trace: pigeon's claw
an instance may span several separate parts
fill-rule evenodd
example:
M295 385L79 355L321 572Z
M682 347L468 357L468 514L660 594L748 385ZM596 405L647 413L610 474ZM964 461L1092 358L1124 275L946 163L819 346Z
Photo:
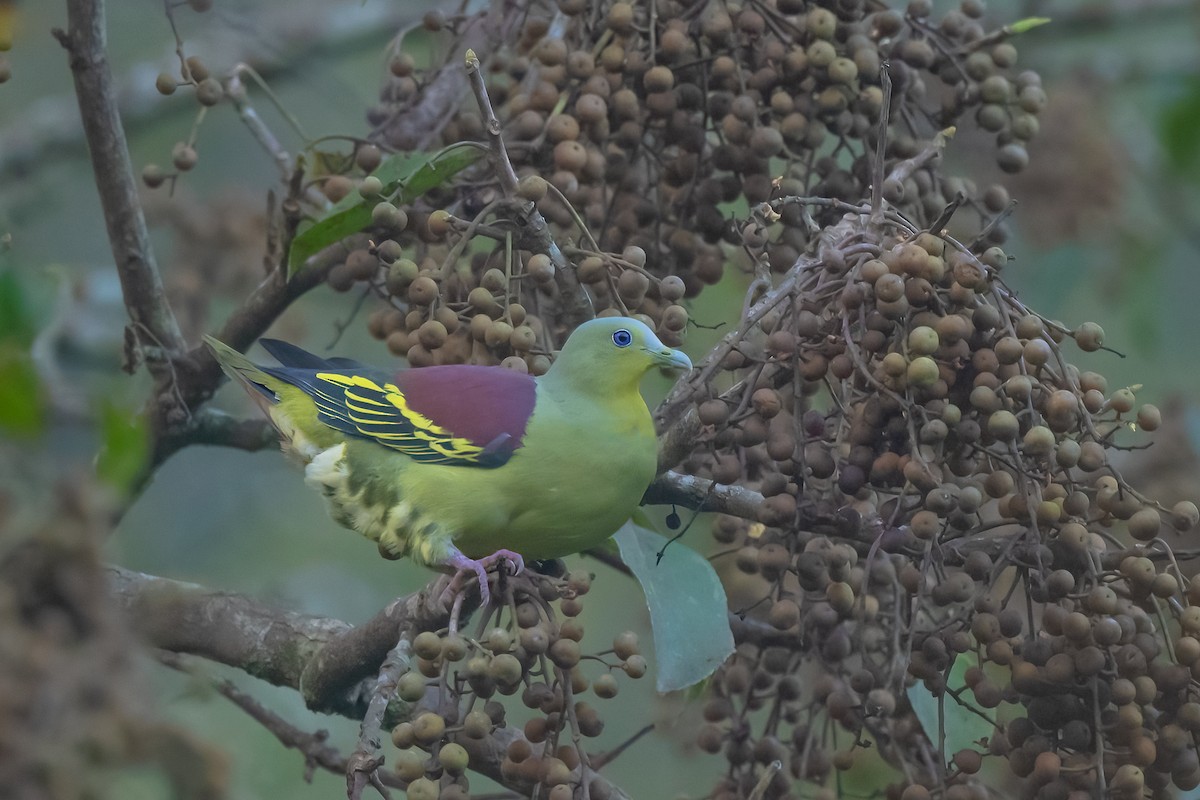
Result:
M482 605L487 606L491 602L489 582L487 572L493 566L502 561L507 561L509 574L516 575L524 570L524 561L521 555L506 549L501 549L481 559L472 559L457 550L450 556L446 563L457 571L443 595L443 600L462 592L470 577L475 576L479 585Z

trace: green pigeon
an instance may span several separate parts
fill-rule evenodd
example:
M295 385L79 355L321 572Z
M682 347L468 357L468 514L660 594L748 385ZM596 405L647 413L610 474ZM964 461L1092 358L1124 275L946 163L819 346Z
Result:
M657 443L651 417L639 390L640 379L651 369L691 370L687 355L664 345L647 325L631 318L607 317L586 322L574 331L546 374L537 378L498 366L448 365L389 371L342 358L322 358L280 340L260 340L280 366L260 366L210 336L205 340L227 374L245 388L278 430L284 450L303 461L307 483L324 495L334 520L378 543L381 554L455 571L455 590L473 575L478 578L482 602L490 602L487 569L506 559L513 573L522 571L525 559L555 559L601 544L630 517L656 473Z

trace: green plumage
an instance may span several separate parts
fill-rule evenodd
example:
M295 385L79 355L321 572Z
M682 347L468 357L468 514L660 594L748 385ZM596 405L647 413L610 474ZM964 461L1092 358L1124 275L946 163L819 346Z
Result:
M209 343L224 369L256 399L279 430L285 449L305 462L306 480L326 498L335 521L378 542L382 553L395 557L408 556L426 565L450 565L482 573L477 560L505 549L531 559L558 558L601 543L629 518L656 471L657 446L650 415L638 389L641 377L653 367L690 368L685 355L665 347L646 326L632 319L606 318L586 323L574 333L548 373L537 381L535 401L519 448L495 469L464 468L462 462L426 463L372 439L345 433L321 421L317 403L307 391L280 378L284 371L257 367L239 353L212 339ZM402 397L392 399L400 412L411 416ZM479 397L481 413L490 399Z

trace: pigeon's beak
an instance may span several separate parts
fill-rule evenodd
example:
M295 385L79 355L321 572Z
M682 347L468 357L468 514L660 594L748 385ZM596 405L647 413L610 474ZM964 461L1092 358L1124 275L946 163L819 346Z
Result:
M681 351L666 348L660 351L656 351L652 353L656 366L664 370L679 371L687 372L693 369L692 363L687 355Z

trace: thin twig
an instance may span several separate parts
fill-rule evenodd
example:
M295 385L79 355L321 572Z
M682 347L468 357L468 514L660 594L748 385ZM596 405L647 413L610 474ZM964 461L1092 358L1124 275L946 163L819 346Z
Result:
M243 74L249 75L262 86L267 86L262 78L248 64L240 63L234 66L225 84L226 96L230 99L239 117L255 139L270 156L276 165L284 184L290 181L295 170L295 161L249 101L245 85L242 79ZM304 194L305 199L320 209L328 209L333 205L323 194L314 187L309 187ZM280 106L280 111L294 124L294 119ZM271 94L272 100L279 106L278 100Z
M874 163L872 167L872 191L871 210L872 222L877 225L882 219L883 208L882 187L884 180L887 135L889 122L892 91L889 62L884 61L880 67L880 74L882 97Z
M916 171L941 155L949 139L953 137L955 131L955 127L950 127L936 133L932 140L928 142L924 148L911 158L902 161L896 164L889 173L885 181L892 180L903 183Z
M765 293L758 302L749 308L737 327L724 336L708 353L693 372L686 378L678 382L668 395L659 405L654 414L656 425L661 432L674 424L699 389L707 384L720 367L723 360L771 310L789 296L805 267L818 262L802 259L805 263L793 268L775 288Z
M510 197L516 193L518 181L515 171L508 156L502 133L502 127L495 113L486 89L478 58L473 50L467 49L465 63L469 83L481 112L490 147L489 158L494 172L505 195Z
M591 765L594 770L600 770L624 753L627 749L656 728L656 723L649 723L615 747L603 753L591 756Z
M981 244L986 241L992 232L1008 217L1014 212L1017 206L1017 200L1010 200L1006 207L989 220L988 222L978 233L966 247L967 250L973 251Z
M943 209L938 216L928 227L931 232L938 234L948 225L950 220L957 211L966 201L967 197L964 192L959 191L955 196Z
M314 769L319 768L344 776L347 766L347 759L335 748L327 744L329 732L323 729L311 733L292 724L251 696L242 691L230 680L222 680L206 674L189 658L173 652L159 650L156 654L159 661L171 668L205 680L212 688L237 706L270 732L285 747L298 750L305 758L305 780L310 783ZM385 785L402 789L405 785L394 775L381 772L380 777Z

